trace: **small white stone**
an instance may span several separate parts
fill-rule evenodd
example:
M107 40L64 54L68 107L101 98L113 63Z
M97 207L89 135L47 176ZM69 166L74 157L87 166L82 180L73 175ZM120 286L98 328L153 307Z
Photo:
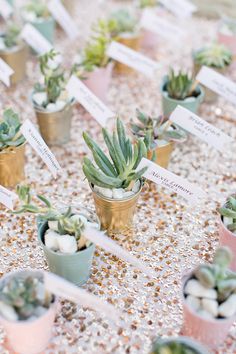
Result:
M57 108L58 111L62 110L65 106L66 104L66 102L61 100L58 100L55 104Z
M48 225L51 230L58 231L58 221L48 221Z
M214 300L217 299L217 293L215 289L208 289L202 286L200 282L195 279L190 279L187 283L187 284L184 291L185 291L186 294L191 295L196 297L212 299Z
M35 309L34 314L36 317L40 317L44 315L47 311L47 309L41 306L39 306Z
M79 214L75 215L71 216L71 217L70 219L74 221L81 220L84 224L85 225L86 225L88 221L86 217L84 215Z
M50 112L54 112L58 110L56 104L54 103L50 103L46 106L46 110Z
M140 187L140 181L138 181L140 180L136 181L132 189L133 192L136 193L139 191Z
M203 317L207 319L213 319L214 318L212 314L205 310L202 309L197 312L199 316L200 315L202 317Z
M219 315L223 317L228 318L236 314L236 294L232 294L227 300L220 305L218 311Z
M190 295L189 294L186 298L186 301L189 306L196 311L198 311L200 307L200 299L194 296Z
M18 316L15 310L10 306L9 305L4 303L5 302L0 301L0 314L6 319L10 321L16 321L18 320Z
M125 193L124 191L123 198L128 198L134 195L135 193L132 191L126 191Z
M58 239L59 248L60 252L65 253L72 254L77 252L78 248L76 240L74 236L66 235L60 235Z
M111 199L113 194L112 191L112 189L106 188L98 187L98 193L99 193L103 196Z
M124 190L121 188L117 189L112 189L112 198L115 199L122 199L124 194Z
M37 320L39 318L37 316L33 315L29 317L26 321L28 322L32 322Z
M194 97L188 97L183 100L185 102L191 103L195 101L197 99Z
M56 251L59 249L58 238L59 240L60 235L56 232L50 229L48 229L45 234L45 246L50 249Z
M218 302L216 300L206 299L205 298L201 300L202 308L206 311L212 314L213 317L217 317L218 315Z
M36 92L38 93L34 93L33 96L33 101L39 106L43 106L44 102L45 104L47 100L47 96L46 92Z
M225 226L229 225L233 223L233 218L227 217L223 217L224 225L227 225Z

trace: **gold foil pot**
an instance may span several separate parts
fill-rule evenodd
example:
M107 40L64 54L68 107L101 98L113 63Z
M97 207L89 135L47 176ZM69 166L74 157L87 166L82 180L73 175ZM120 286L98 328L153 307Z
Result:
M10 78L10 82L11 84L15 84L23 80L26 75L26 65L28 53L28 49L26 45L23 43L22 44L18 46L12 50L4 51L5 50L0 50L0 56L14 71Z
M68 104L63 110L54 112L49 112L38 109L35 105L34 107L40 131L43 138L46 143L51 146L54 145L59 145L67 143L70 139L71 124L72 116L72 104Z
M141 43L140 35L132 35L125 37L118 37L117 42L118 42L136 51L139 51L140 47L140 41ZM133 69L126 65L119 62L115 62L115 72L119 73L120 74L128 74L136 72Z
M10 147L0 152L0 185L4 186L5 187L13 187L22 181L25 177L24 171L25 157L25 143L17 147Z
M132 227L134 214L135 212L137 201L142 189L142 185L139 191L135 194L129 198L125 199L117 200L104 197L93 190L95 189L90 185L92 191L96 209L96 213L100 222L101 228L103 230L107 230L107 234L112 234L121 233L130 230Z
M156 156L155 163L159 165L164 168L167 168L170 160L170 157L174 147L174 143L172 142L170 142L165 145L157 147L156 146L155 152ZM148 152L147 158L151 160L153 152L153 150L149 151Z

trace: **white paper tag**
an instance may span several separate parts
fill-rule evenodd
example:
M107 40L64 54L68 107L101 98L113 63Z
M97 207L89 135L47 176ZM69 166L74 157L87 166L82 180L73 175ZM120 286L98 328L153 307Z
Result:
M147 266L127 251L125 250L121 247L114 241L112 239L107 237L104 233L93 228L87 226L84 231L84 235L85 237L96 245L100 247L118 257L126 262L128 262L148 276L148 277L156 279L157 278L157 274L151 268Z
M74 97L93 117L97 120L100 125L104 127L106 124L108 119L114 117L115 115L114 113L87 88L85 84L75 76L73 75L70 79L66 87L70 95Z
M131 49L124 45L114 41L109 45L107 52L107 55L111 58L120 62L142 73L151 78L155 77L156 72L160 67L160 65L156 62L152 60L132 49Z
M230 145L233 141L233 139L217 128L207 122L206 121L182 106L178 106L172 113L169 119L173 122L209 144L215 148L220 151L226 151L230 149Z
M36 152L42 159L48 167L55 179L57 175L62 173L62 170L58 162L53 154L50 150L37 130L29 120L26 120L22 125L20 130L22 134L23 134L25 138Z
M14 71L5 61L0 58L0 79L8 88L10 85L10 77L14 72Z
M85 307L88 307L100 313L102 313L114 321L119 321L120 312L111 304L105 302L98 297L97 297L83 289L56 275L45 271L44 274L44 280L45 288L51 293L68 300Z
M216 93L220 95L229 101L236 105L236 83L235 83L227 78L223 75L210 68L203 66L199 72L196 77L196 80Z
M4 187L0 185L0 203L4 205L9 209L13 210L14 208L14 203L18 198L17 194L13 193L15 192L10 191Z
M21 33L21 37L26 41L28 45L34 49L39 55L43 55L44 54L52 49L52 45L51 44L35 27L30 24L25 24L25 25Z
M143 157L137 169L138 170L148 165L148 170L144 173L144 177L152 181L161 186L169 189L178 194L190 202L197 202L199 198L204 198L206 193L193 184L188 182L187 180L161 167L155 163Z
M194 5L194 4L187 0L159 0L159 1L164 7L170 11L175 15L182 18L186 18L192 16L192 13L196 11L197 10L197 6Z
M13 13L13 9L11 5L5 0L0 0L0 13L5 20L8 20L12 13Z
M60 25L66 33L71 40L75 39L78 36L79 32L77 27L74 21L67 11L63 5L60 0L51 0L48 5L48 8L51 13L55 19Z
M173 41L182 41L186 35L186 33L177 26L171 23L165 19L160 17L151 10L149 9L144 9L140 25L144 28L166 39Z

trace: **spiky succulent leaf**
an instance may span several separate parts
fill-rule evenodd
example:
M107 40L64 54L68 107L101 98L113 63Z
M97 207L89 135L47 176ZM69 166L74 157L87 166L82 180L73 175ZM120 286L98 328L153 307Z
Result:
M168 75L166 84L165 89L167 92L169 97L173 99L179 100L183 100L187 98L187 97L191 97L194 93L194 88L193 90L194 84L194 80L187 73L180 71L176 73L175 73L173 69L170 69L169 75Z

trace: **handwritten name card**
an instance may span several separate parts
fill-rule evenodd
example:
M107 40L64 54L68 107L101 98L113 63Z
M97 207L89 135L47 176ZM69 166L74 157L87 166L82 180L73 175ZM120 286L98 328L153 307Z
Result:
M14 208L14 203L18 198L17 194L14 194L16 193L10 191L4 187L0 185L0 203L7 207L9 209L13 210Z
M8 88L10 85L10 77L14 72L14 71L5 61L0 58L0 79Z
M170 11L175 15L181 18L186 18L192 16L192 13L196 11L197 9L197 7L191 2L187 0L159 0L159 1L164 7Z

